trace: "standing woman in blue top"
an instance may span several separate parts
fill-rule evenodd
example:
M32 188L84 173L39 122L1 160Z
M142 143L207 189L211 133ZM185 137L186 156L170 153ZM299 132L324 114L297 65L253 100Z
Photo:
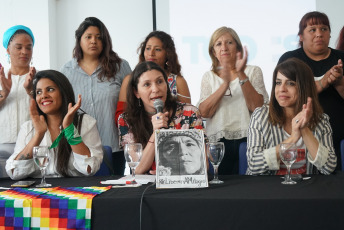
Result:
M75 95L79 94L83 95L83 102L82 109L97 120L97 127L101 137L102 145L111 146L113 152L119 151L118 136L118 132L114 120L119 91L124 77L131 72L128 62L120 58L113 50L110 35L104 24L98 19L94 17L87 17L80 25L75 33L76 43L73 52L73 59L68 62L62 67L61 72L65 74L71 83L74 89ZM113 154L117 163L114 169L116 174L120 175L124 173L125 162L123 154Z
M20 127L24 122L30 119L29 112L29 104L30 94L32 90L32 79L36 71L34 67L30 67L31 59L32 61L33 48L35 41L34 36L30 28L22 25L15 25L6 30L3 36L3 45L6 50L8 56L8 60L10 64L10 68L6 69L0 65L0 148L0 177L7 176L7 175L3 169L3 160L7 159L12 154Z

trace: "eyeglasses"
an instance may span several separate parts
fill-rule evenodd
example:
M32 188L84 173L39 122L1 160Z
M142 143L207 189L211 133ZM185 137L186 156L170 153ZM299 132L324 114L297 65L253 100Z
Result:
M224 96L228 96L232 97L232 95L230 87L228 87L229 94L225 94Z

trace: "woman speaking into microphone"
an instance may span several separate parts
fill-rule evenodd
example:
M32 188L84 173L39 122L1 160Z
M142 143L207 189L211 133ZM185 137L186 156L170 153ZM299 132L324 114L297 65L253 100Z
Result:
M154 174L156 169L155 166L155 130L163 128L172 129L203 129L203 125L201 116L197 108L190 104L178 102L172 97L168 85L167 77L165 72L160 66L153 62L143 62L138 64L130 76L129 83L127 89L127 106L125 112L119 116L118 121L119 137L120 147L124 148L125 144L130 143L141 143L143 147L143 154L141 160L134 173L141 174L149 173Z

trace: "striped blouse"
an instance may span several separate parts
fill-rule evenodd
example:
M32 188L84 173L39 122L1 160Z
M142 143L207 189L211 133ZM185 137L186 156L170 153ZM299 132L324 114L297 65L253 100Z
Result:
M264 106L256 109L251 117L248 133L247 153L248 164L247 175L251 175L268 174L273 175L279 170L280 164L276 157L276 146L288 138L284 135L284 131L282 127L272 125L268 120L269 108L265 104ZM334 151L332 137L332 130L329 121L329 116L323 113L321 120L313 132L313 134L319 142L319 146L316 158L313 159L306 148L306 160L307 169L306 174L315 174L319 172L323 174L330 174L335 170L337 162L337 158Z

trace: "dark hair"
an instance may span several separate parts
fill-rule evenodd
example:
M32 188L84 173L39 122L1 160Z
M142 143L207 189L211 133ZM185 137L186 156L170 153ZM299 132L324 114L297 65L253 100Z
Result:
M153 131L153 127L149 116L145 109L142 101L136 97L135 92L137 92L138 88L139 79L143 73L148 72L146 71L156 70L162 73L167 87L167 92L166 99L164 107L169 111L173 111L171 118L175 113L177 104L175 100L170 93L170 89L168 85L167 77L165 71L157 64L153 62L149 61L150 62L143 62L138 64L133 71L130 76L130 77L127 89L127 105L124 117L130 129L134 136L135 142L140 143L145 147Z
M280 73L284 76L291 80L296 82L297 91L298 97L296 104L296 114L302 110L303 105L307 103L308 96L312 98L313 113L308 125L312 130L313 130L320 121L323 112L319 102L314 79L312 71L309 66L302 61L296 58L290 58L277 65L273 73L273 84L271 94L271 98L269 106L269 120L273 125L277 125L281 126L285 124L286 118L283 108L281 107L276 99L275 92L277 74Z
M75 46L73 50L73 57L80 61L83 57L83 52L80 43L81 38L84 33L90 26L94 26L98 28L100 32L100 35L103 48L98 58L101 64L101 70L98 77L101 81L104 75L109 81L111 78L115 78L115 76L120 69L120 65L122 61L118 55L113 50L111 38L109 33L107 29L103 23L97 18L93 17L88 17L80 24L79 28L75 31L75 35L76 41Z
M344 51L344 25L340 32L337 43L337 45L336 49Z
M329 27L329 31L331 32L331 29L329 20L326 14L316 11L312 11L314 12L309 12L304 15L299 23L299 29L298 36L303 35L304 30L307 26L308 22L311 25L321 25L321 24ZM303 42L300 40L299 41L299 46L301 47L303 46Z
M13 34L8 43L8 47L9 46L11 42L12 42L15 36L19 34L25 34L29 35L30 38L33 43L33 39L29 33L22 29L21 29L19 30L18 30Z
M69 81L65 75L57 71L53 70L45 70L43 71L39 71L35 76L33 82L33 97L36 101L36 91L37 84L41 79L45 78L49 79L55 83L59 89L62 97L61 114L63 118L68 112L68 104L71 103L73 107L75 104L75 97L74 92L72 86ZM62 176L68 177L68 164L72 150L65 137L62 137L58 145L58 150L56 155L55 153L55 158L57 158L56 162L56 168L59 174L64 175ZM80 113L77 113L74 117L73 123L80 133L81 127L82 117L84 112ZM39 114L44 116L46 119L46 114L41 111L36 103Z
M174 42L171 36L168 34L162 31L154 31L149 34L141 44L138 49L139 55L139 63L143 62L145 61L144 52L146 48L147 43L150 38L155 37L159 39L163 44L163 47L166 51L166 61L164 67L165 72L176 74L181 76L181 66L178 59L178 55L177 55Z

